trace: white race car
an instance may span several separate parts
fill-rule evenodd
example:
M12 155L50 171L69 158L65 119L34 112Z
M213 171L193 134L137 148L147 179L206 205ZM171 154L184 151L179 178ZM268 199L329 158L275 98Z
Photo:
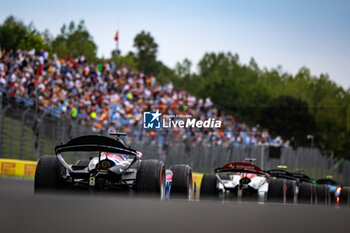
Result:
M243 162L235 162L224 165L223 167L215 169L215 174L205 174L202 179L200 191L200 198L221 198L227 200L237 199L246 200L253 200L262 201L271 200L280 202L284 202L286 199L287 186L284 179L271 179L270 175L262 170L257 166L251 163Z

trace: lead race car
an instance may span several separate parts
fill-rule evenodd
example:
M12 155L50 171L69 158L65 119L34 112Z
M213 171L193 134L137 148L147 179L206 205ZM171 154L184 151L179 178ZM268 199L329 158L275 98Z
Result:
M41 156L38 161L35 174L34 188L35 192L64 190L85 189L98 191L107 190L132 190L138 193L151 194L158 196L162 198L177 197L191 199L193 194L192 187L192 174L191 169L188 165L180 164L171 166L170 169L165 169L164 163L158 160L141 160L142 153L131 148L122 141L119 137L126 135L122 133L116 133L116 138L97 135L90 135L78 137L55 147L56 156ZM74 153L88 158L78 160L75 164L69 165L62 156L63 153Z

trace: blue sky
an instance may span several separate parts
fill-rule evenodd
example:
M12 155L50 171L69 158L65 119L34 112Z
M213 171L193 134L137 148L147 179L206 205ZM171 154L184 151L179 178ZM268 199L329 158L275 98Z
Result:
M150 31L159 46L158 58L171 67L175 66L176 62L188 57L192 62L196 71L196 64L205 52L211 52L228 51L239 54L242 63L248 63L253 56L260 67L272 68L281 65L283 70L294 74L303 66L310 68L312 74L328 73L330 77L346 89L350 87L350 1L342 0L333 1L329 0L296 0L292 1L282 0L200 1L179 0L147 1L118 0L110 1L80 1L38 1L12 0L1 3L0 23L10 14L17 16L27 24L31 22L41 31L47 28L54 35L58 34L63 23L84 19L87 27L98 46L98 55L109 57L111 50L115 48L114 35L117 29L120 33L120 48L124 54L128 51L135 50L132 46L134 36L142 30Z

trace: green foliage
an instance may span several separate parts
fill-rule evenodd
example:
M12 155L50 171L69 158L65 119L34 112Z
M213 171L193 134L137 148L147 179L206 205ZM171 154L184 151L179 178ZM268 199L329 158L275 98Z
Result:
M64 57L68 56L75 57L82 55L84 55L87 59L91 61L95 61L96 57L97 47L92 38L90 34L85 26L84 21L80 21L76 27L75 22L71 21L68 27L65 24L62 26L60 34L53 40L51 46L53 51L60 57Z
M210 97L217 104L222 107L235 113L240 118L252 123L257 120L257 116L255 115L256 109L268 100L269 100L270 96L265 86L261 81L259 76L260 72L254 60L251 61L250 66L243 66L239 64L239 58L237 54L233 55L230 53L224 54L226 53L206 53L199 63L199 75L192 75L186 74L182 78L186 84L183 87L192 93L200 97ZM178 73L181 72L182 67L178 65Z
M114 61L121 67L125 66L136 69L138 66L138 62L136 57L134 53L132 52L130 52L124 56L120 56L116 57L113 52L112 56L112 60Z
M282 136L283 139L288 140L294 136L299 145L305 144L306 140L306 136L309 134L315 134L316 126L315 121L313 117L309 112L309 108L306 102L296 98L289 96L280 96L276 98L271 100L267 103L265 107L260 108L260 122L262 126L268 128L273 136Z
M273 135L281 135L285 139L295 138L300 145L308 145L306 135L310 133L315 137L315 145L327 150L335 152L336 156L350 158L350 150L347 150L350 140L349 133L350 117L350 111L347 107L350 99L350 90L345 90L329 79L328 75L322 74L318 77L312 75L308 68L302 67L295 76L284 72L280 66L271 70L261 69L253 59L246 65L239 63L239 55L228 53L206 53L198 63L199 71L198 75L190 72L191 63L185 60L181 63L177 63L173 73L168 72L168 78L164 78L164 80L173 82L175 86L186 90L200 98L211 97L213 102L232 113L241 121L245 121L251 124L259 123L269 128Z
M162 83L167 83L171 82L175 84L175 85L179 87L181 82L178 77L177 75L176 77L175 71L171 69L162 63L163 62L158 61L156 64L158 71L157 75L157 79Z
M34 48L37 52L41 49L46 49L47 47L41 34L35 30L35 28L31 25L26 26L22 22L18 20L13 16L9 16L0 27L0 45L2 49L8 50L26 49L28 50Z
M180 63L178 62L175 67L175 74L180 78L184 79L188 78L191 74L191 70L192 62L185 58L182 63Z
M158 71L158 64L156 60L157 51L158 47L157 43L155 43L154 39L149 32L142 31L134 37L134 42L133 46L137 49L136 57L138 62L138 69L143 72L147 74L153 73L157 73Z

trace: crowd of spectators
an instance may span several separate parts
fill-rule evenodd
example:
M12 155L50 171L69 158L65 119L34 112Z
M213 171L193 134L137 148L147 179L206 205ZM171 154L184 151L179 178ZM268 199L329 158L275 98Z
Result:
M57 117L67 117L81 124L92 127L94 131L109 130L125 131L133 139L166 145L176 142L184 142L189 146L199 144L210 146L216 145L227 146L232 145L283 144L287 146L288 142L283 142L280 137L274 138L270 137L268 130L262 128L258 125L250 128L245 122L238 122L234 116L215 106L209 98L200 99L182 90L176 89L171 83L163 84L159 83L154 75L147 75L125 66L121 67L111 61L107 61L102 64L87 63L85 57L72 58L68 57L64 59L58 57L54 54L50 55L47 51L24 51L18 50L16 51L0 52L0 91L11 98L23 103L27 107L34 107L41 112L46 112ZM211 118L222 121L222 127L217 129L193 128L171 128L159 130L142 130L142 123L143 111L154 111L158 109L164 114L171 115L190 115L194 118L204 120Z

